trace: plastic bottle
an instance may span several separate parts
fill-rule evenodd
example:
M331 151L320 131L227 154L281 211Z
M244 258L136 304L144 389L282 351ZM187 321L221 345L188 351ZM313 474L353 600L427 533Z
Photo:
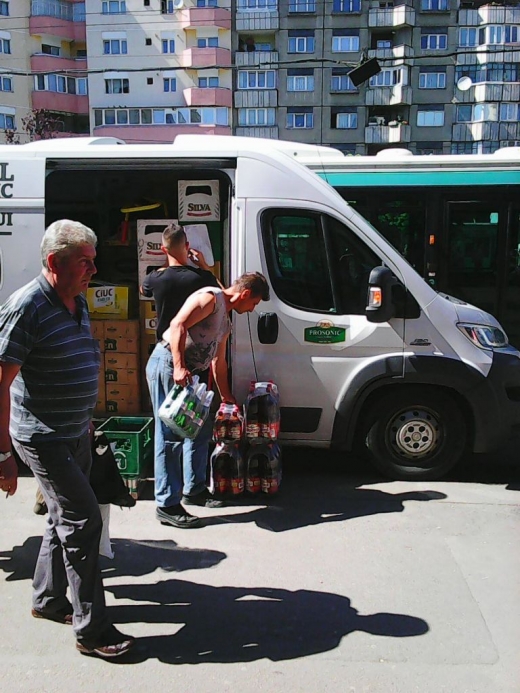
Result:
M260 428L258 414L258 398L254 397L248 400L246 408L246 437L250 440L252 440L260 437Z
M282 476L281 455L281 450L278 443L268 443L263 450L265 458L263 467L261 471L261 489L263 493L269 494L273 494L279 491Z
M251 446L248 451L247 456L245 478L245 488L248 493L253 494L258 494L261 490L262 469L265 463L265 454L260 446Z
M243 493L245 485L244 474L244 463L242 455L238 446L234 444L227 446L232 460L230 472L230 490L233 495L238 495Z
M210 492L216 495L225 495L231 488L231 478L230 480L232 458L226 448L225 444L217 444L211 456L210 463L210 485L209 483Z

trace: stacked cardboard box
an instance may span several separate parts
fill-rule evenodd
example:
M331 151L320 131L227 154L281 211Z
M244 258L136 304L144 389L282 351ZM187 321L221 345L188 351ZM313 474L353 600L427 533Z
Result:
M141 413L141 390L139 360L139 320L110 320L104 321L104 362L106 402L106 413L112 415L131 415Z

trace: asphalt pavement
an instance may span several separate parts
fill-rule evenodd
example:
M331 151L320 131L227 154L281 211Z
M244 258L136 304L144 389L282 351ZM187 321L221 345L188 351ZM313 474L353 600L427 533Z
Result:
M137 636L137 646L129 658L107 662L76 653L71 627L31 618L31 578L45 520L33 514L35 481L22 476L16 496L0 500L0 691L31 693L177 693L268 693L282 691L289 693L520 693L520 464L516 443L491 456L470 456L442 482L385 482L361 461L324 451L285 450L284 479L279 496L248 498L222 509L196 509L205 520L201 529L179 530L158 524L149 486L133 510L112 507L110 529L115 558L101 560L111 617L122 631Z

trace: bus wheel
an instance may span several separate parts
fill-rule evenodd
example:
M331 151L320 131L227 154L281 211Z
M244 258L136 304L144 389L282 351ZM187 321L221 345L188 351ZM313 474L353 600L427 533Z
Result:
M384 475L394 479L411 480L429 480L438 479L449 471L459 460L464 450L466 442L466 424L461 411L449 395L426 391L386 393L372 409L366 437L366 446L371 454L373 463Z

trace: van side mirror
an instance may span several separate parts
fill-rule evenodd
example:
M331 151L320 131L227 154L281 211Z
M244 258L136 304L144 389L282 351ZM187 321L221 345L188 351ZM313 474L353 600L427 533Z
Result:
M392 287L398 282L390 269L381 266L373 268L369 276L367 302L365 314L369 322L380 323L389 321L395 315L395 308L392 299Z

